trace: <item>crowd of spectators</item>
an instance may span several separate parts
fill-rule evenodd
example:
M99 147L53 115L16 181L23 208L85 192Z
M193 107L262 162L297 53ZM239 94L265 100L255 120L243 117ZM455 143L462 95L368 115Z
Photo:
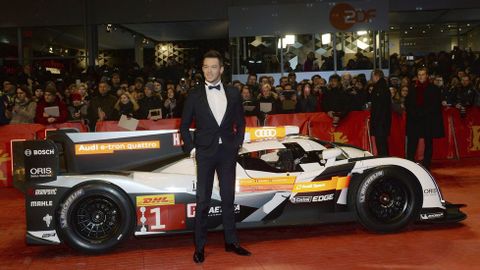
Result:
M97 121L118 120L122 115L139 119L149 119L153 120L181 117L183 101L191 88L203 82L202 75L193 68L182 68L173 62L169 73L158 74L150 71L137 69L125 71L103 67L88 70L85 74L60 78L50 77L31 69L27 64L17 76L4 79L0 95L0 124L17 123L39 123L44 124L61 123L67 121L83 121L93 130ZM351 111L368 110L371 103L372 82L369 74L350 75L347 71L324 78L319 75L314 75L308 80L297 81L296 75L293 71L276 82L273 77L250 74L245 82L236 81L230 82L240 91L243 98L246 115L255 115L262 119L266 114L312 112L325 112L334 119L334 124ZM472 52L456 48L450 52L434 53L412 60L408 57L394 54L390 57L390 76L386 78L392 101L392 111L400 114L405 111L405 101L409 91L416 81L416 70L421 67L427 67L429 71L429 81L440 89L442 96L442 105L456 107L464 116L469 106L480 106L480 58ZM307 69L312 67L308 62Z

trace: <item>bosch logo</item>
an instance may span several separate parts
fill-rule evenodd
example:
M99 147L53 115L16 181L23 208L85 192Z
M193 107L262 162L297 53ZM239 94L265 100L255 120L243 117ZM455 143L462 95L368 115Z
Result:
M255 136L258 137L275 137L277 135L277 131L274 129L259 129L255 131Z
M32 150L30 149L26 149L24 152L25 156L29 157L33 155L34 156L52 155L54 155L55 154L54 149L36 149Z

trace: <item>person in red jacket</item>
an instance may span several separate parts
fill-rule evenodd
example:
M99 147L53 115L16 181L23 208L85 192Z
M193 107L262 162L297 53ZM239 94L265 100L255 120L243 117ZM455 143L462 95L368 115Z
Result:
M55 85L52 83L47 85L44 94L44 99L40 101L37 105L35 119L35 123L46 125L58 123L63 123L67 121L68 114L68 110L66 104L57 97L56 93L57 93ZM54 107L58 107L58 115L56 115L56 108Z

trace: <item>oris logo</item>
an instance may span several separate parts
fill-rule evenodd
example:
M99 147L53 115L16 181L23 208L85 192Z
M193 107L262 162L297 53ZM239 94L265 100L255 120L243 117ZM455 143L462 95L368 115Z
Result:
M29 157L30 156L32 155L32 151L30 149L26 149L24 152L25 156Z
M277 135L277 131L274 129L257 129L259 130L255 130L255 136L258 137L262 138L269 137L275 137Z
M32 168L29 170L31 178L32 177L48 177L52 175L52 168L48 167L49 168Z

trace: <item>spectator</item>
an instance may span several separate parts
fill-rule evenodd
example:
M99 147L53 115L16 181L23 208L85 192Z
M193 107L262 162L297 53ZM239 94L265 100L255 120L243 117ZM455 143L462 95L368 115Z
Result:
M474 104L475 98L475 90L472 83L471 84L470 77L467 75L463 75L463 77L461 77L461 83L459 87L457 88L456 93L456 106L460 111L461 116L464 117L466 116L466 108L470 107Z
M112 95L116 95L117 91L121 88L121 81L120 74L117 72L113 72L111 78L111 91L110 89Z
M259 111L258 103L253 98L248 85L244 85L242 88L241 93L242 99L242 103L244 110L244 114L247 116L254 116L258 115Z
M76 121L82 121L88 118L88 102L84 100L81 94L77 92L78 93L75 93L71 94L70 99L71 97L71 104L68 108L69 112L69 120Z
M109 86L107 82L100 82L98 88L98 95L92 98L89 103L88 110L88 117L90 128L90 130L95 130L96 122L99 121L115 120L114 111L114 107L118 99L114 96L109 94Z
M140 108L138 111L138 118L141 119L152 119L152 113L154 114L153 117L154 120L157 120L155 116L157 116L156 111L160 110L161 114L162 114L163 109L162 102L158 95L155 92L154 87L154 83L150 82L145 85L145 87L144 92L145 96L139 103Z
M165 118L177 118L181 116L182 111L180 107L180 102L177 100L175 90L171 88L167 88L167 98L166 98L164 103L165 113Z
M139 109L139 106L136 100L130 95L131 94L127 92L123 94L122 94L114 106L114 115L115 113L117 119L116 120L120 119L121 116L124 115L128 118L130 118L134 117Z
M255 74L249 74L247 80L246 85L248 85L251 91L252 95L256 96L257 95L259 94L259 86L257 82L257 75Z
M143 92L144 86L144 79L141 77L137 77L134 82L134 91L139 92Z
M297 87L296 75L295 72L289 72L287 79L288 77L288 83L290 83L291 84L293 89L296 89Z
M342 74L341 81L343 89L347 92L349 92L349 91L352 86L352 77L350 73L346 72Z
M265 114L275 114L279 112L278 103L278 98L277 94L271 91L271 87L270 84L263 84L260 90L260 92L261 92L257 98L258 104L259 102L260 111L264 113ZM269 104L271 105L266 105Z
M37 104L35 118L35 123L46 125L52 124L63 123L67 121L68 115L68 110L66 105L57 95L57 91L54 83L47 83L47 85L44 94L44 99ZM46 108L51 108L51 110L58 110L58 115L54 112L48 112Z
M356 111L360 111L365 109L366 104L368 100L368 93L364 84L363 80L357 79L355 83L348 93L347 93L349 97L350 101L350 106L351 110Z
M315 62L316 59L315 54L314 52L310 52L307 54L307 58L304 63L303 67L303 71L307 72L310 71L314 71L319 70L318 64L316 63Z
M407 96L409 91L409 87L407 86L402 86L400 90L401 91L398 91L392 100L392 110L398 114L402 115L405 111L405 100Z
M347 115L349 110L348 97L344 90L342 89L340 76L336 74L329 76L329 85L327 89L324 93L322 101L322 107L325 112L327 112L328 116L332 118L333 122L333 126L336 127L341 119Z
M2 93L0 93L0 125L4 125L9 124L10 121L8 117L7 117L9 113L9 103L7 97L7 96Z
M31 92L26 85L22 85L17 88L17 93L15 99L14 105L11 112L11 118L10 123L12 124L29 123L33 123L36 113L36 109L37 105L35 101L33 101Z
M316 96L312 94L312 87L310 83L304 83L302 89L302 93L296 104L296 108L295 111L298 112L304 112L302 113L310 112L314 112L316 111L317 103L317 98Z
M407 137L407 159L414 161L419 138L424 138L425 145L423 165L428 169L430 168L431 160L433 152L433 138L439 138L444 136L443 117L441 110L441 94L439 89L434 85L429 83L428 76L426 68L420 68L417 72L418 80L413 88L411 88L406 98L405 104L407 115L406 131Z
M388 143L388 137L390 133L391 125L391 95L388 88L387 82L384 77L383 71L379 69L375 69L372 73L372 81L374 85L371 95L370 134L375 137L378 156L389 156Z

